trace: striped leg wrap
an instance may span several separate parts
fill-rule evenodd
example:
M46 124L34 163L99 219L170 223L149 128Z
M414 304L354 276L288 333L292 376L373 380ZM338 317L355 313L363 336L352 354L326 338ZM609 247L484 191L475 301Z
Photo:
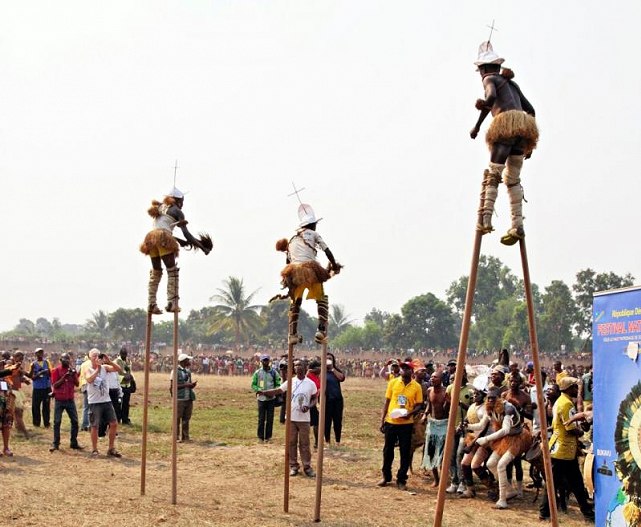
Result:
M288 344L297 344L301 342L301 338L297 334L297 329L300 310L302 298L294 300L290 303L289 314L288 321L289 319L289 327Z
M316 332L315 339L317 343L323 343L326 338L327 334L327 329L329 318L329 307L328 296L324 295L321 299L317 300L318 324L318 331Z
M162 314L162 310L158 307L157 302L157 293L162 276L163 272L161 268L160 270L153 269L150 272L148 288L148 313L155 314Z
M167 305L165 309L168 312L179 312L180 310L178 304L179 296L178 292L179 290L179 268L175 267L167 269L168 278L167 291L167 297L168 301Z
M477 229L484 234L494 231L491 222L498 193L498 185L501 179L501 175L505 165L494 163L490 163L489 168L484 171L484 176L481 193L481 205L479 211L479 215Z

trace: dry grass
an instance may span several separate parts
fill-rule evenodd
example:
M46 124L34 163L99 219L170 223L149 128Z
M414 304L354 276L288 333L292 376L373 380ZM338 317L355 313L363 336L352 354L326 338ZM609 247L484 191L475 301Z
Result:
M283 513L283 427L275 422L274 443L258 445L255 438L256 408L247 377L200 377L191 433L194 442L178 445L178 505L171 506L170 404L166 375L152 375L146 495L140 496L140 426L122 427L118 446L125 456L119 460L89 458L90 442L87 432L81 432L80 443L88 448L81 453L67 449L68 421L63 417L62 451L48 453L51 432L38 429L29 442L14 436L12 446L15 457L0 459L4 500L0 524L16 526L68 525L97 527L118 525L139 526L159 525L276 527L312 525L316 481L300 476L291 479L289 513ZM397 525L402 517L403 526L424 526L432 524L437 492L419 474L409 477L410 492L401 492L394 487L378 488L373 485L380 477L382 437L377 428L384 390L382 381L349 378L344 387L346 402L344 440L340 449L326 449L321 516L323 524L341 527ZM463 500L451 498L446 501L443 525L447 527L517 525L521 526L540 525L532 491L522 500L513 502L509 511L495 511L487 499ZM569 515L561 515L561 525L571 527L585 524L572 500ZM133 395L132 422L141 423L142 393Z

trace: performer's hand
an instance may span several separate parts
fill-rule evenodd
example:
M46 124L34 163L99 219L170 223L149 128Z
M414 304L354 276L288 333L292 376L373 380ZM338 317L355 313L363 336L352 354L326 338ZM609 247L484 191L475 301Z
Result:
M488 442L486 438L482 437L476 440L476 444L480 446L481 447L485 446L487 443Z
M483 99L477 99L475 103L475 108L478 110L488 109L486 108L488 107L485 100Z
M479 128L477 126L470 131L470 137L475 140L479 132Z

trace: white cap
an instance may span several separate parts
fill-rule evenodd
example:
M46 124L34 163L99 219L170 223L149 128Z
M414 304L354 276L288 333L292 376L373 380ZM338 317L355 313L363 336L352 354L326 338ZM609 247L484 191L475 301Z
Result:
M316 223L322 219L322 218L317 219L314 212L312 208L309 204L301 204L298 209L298 214L300 222L299 227L303 227L312 223Z
M191 360L194 358L184 353L181 353L178 357L178 361L179 363L185 360Z
M492 46L489 41L485 41L480 44L478 51L478 59L473 63L477 66L488 64L502 64L504 61L504 59L499 57L494 51Z
M180 199L182 199L184 198L184 194L178 189L175 187L173 187L171 191L166 195L168 196Z

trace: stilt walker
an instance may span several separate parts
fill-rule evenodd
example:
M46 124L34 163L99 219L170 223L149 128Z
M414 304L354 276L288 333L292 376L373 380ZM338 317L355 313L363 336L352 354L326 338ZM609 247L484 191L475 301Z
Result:
M479 118L470 133L472 140L477 137L482 123L491 111L493 120L487 133L486 140L491 153L489 166L485 171L481 190L475 241L468 284L459 345L456 372L451 400L458 401L460 393L466 355L478 269L482 236L493 231L492 220L499 183L503 180L507 187L510 200L511 226L501 240L504 245L513 245L518 241L520 245L526 293L530 339L534 364L539 417L542 423L546 422L545 409L529 271L525 246L522 209L523 191L520 181L520 174L524 159L529 159L538 141L538 131L533 107L513 80L515 73L500 66L505 60L496 54L489 40L480 44L478 58L475 63L481 76L485 92L485 98L476 100L476 107L480 112ZM558 526L554 486L549 449L546 440L541 442L546 480L546 488L550 503L550 519L554 527ZM454 450L455 422L456 416L454 412L450 412L443 459L442 472L447 474ZM434 522L434 527L441 527L448 478L442 477L439 486ZM505 508L507 504L506 488L499 488L498 508Z
M300 202L298 213L300 223L295 235L290 240L282 239L277 241L275 249L286 253L286 266L281 272L283 290L287 288L287 294L274 296L270 301L290 298L288 334L288 379L293 377L293 354L294 346L302 342L302 337L298 335L298 320L304 293L308 291L306 298L316 300L318 313L318 326L314 340L323 347L321 386L321 412L319 416L319 431L324 429L324 378L326 383L325 363L326 359L327 333L329 318L329 307L328 298L324 290L323 283L339 272L342 267L335 259L331 251L316 231L317 219L311 206ZM289 473L288 475L291 409L288 403L286 410L285 468L284 493L284 511L288 513L289 495ZM328 268L323 268L316 260L318 249L323 250L329 261ZM323 441L319 432L319 453L322 452ZM317 496L321 496L318 487L319 477L317 471ZM293 188L297 198L300 190ZM320 502L317 506L319 515ZM321 474L323 469L318 467ZM320 459L322 463L322 453Z
M152 266L148 285L147 324L145 350L145 382L143 396L144 402L142 432L141 495L145 495L146 467L146 449L148 413L149 370L152 328L152 315L163 314L157 303L157 293L163 272L163 262L168 274L166 311L174 314L174 333L173 337L174 351L174 373L173 386L177 386L177 367L179 295L178 279L179 273L176 262L180 246L190 249L202 250L206 256L213 248L212 240L207 234L201 234L196 239L187 228L187 222L183 213L184 194L174 186L169 194L164 197L163 202L153 201L148 213L153 219L153 228L146 236L139 250L150 257ZM176 504L176 450L177 390L173 390L172 463L172 503ZM177 225L184 235L185 240L173 236L173 230Z

